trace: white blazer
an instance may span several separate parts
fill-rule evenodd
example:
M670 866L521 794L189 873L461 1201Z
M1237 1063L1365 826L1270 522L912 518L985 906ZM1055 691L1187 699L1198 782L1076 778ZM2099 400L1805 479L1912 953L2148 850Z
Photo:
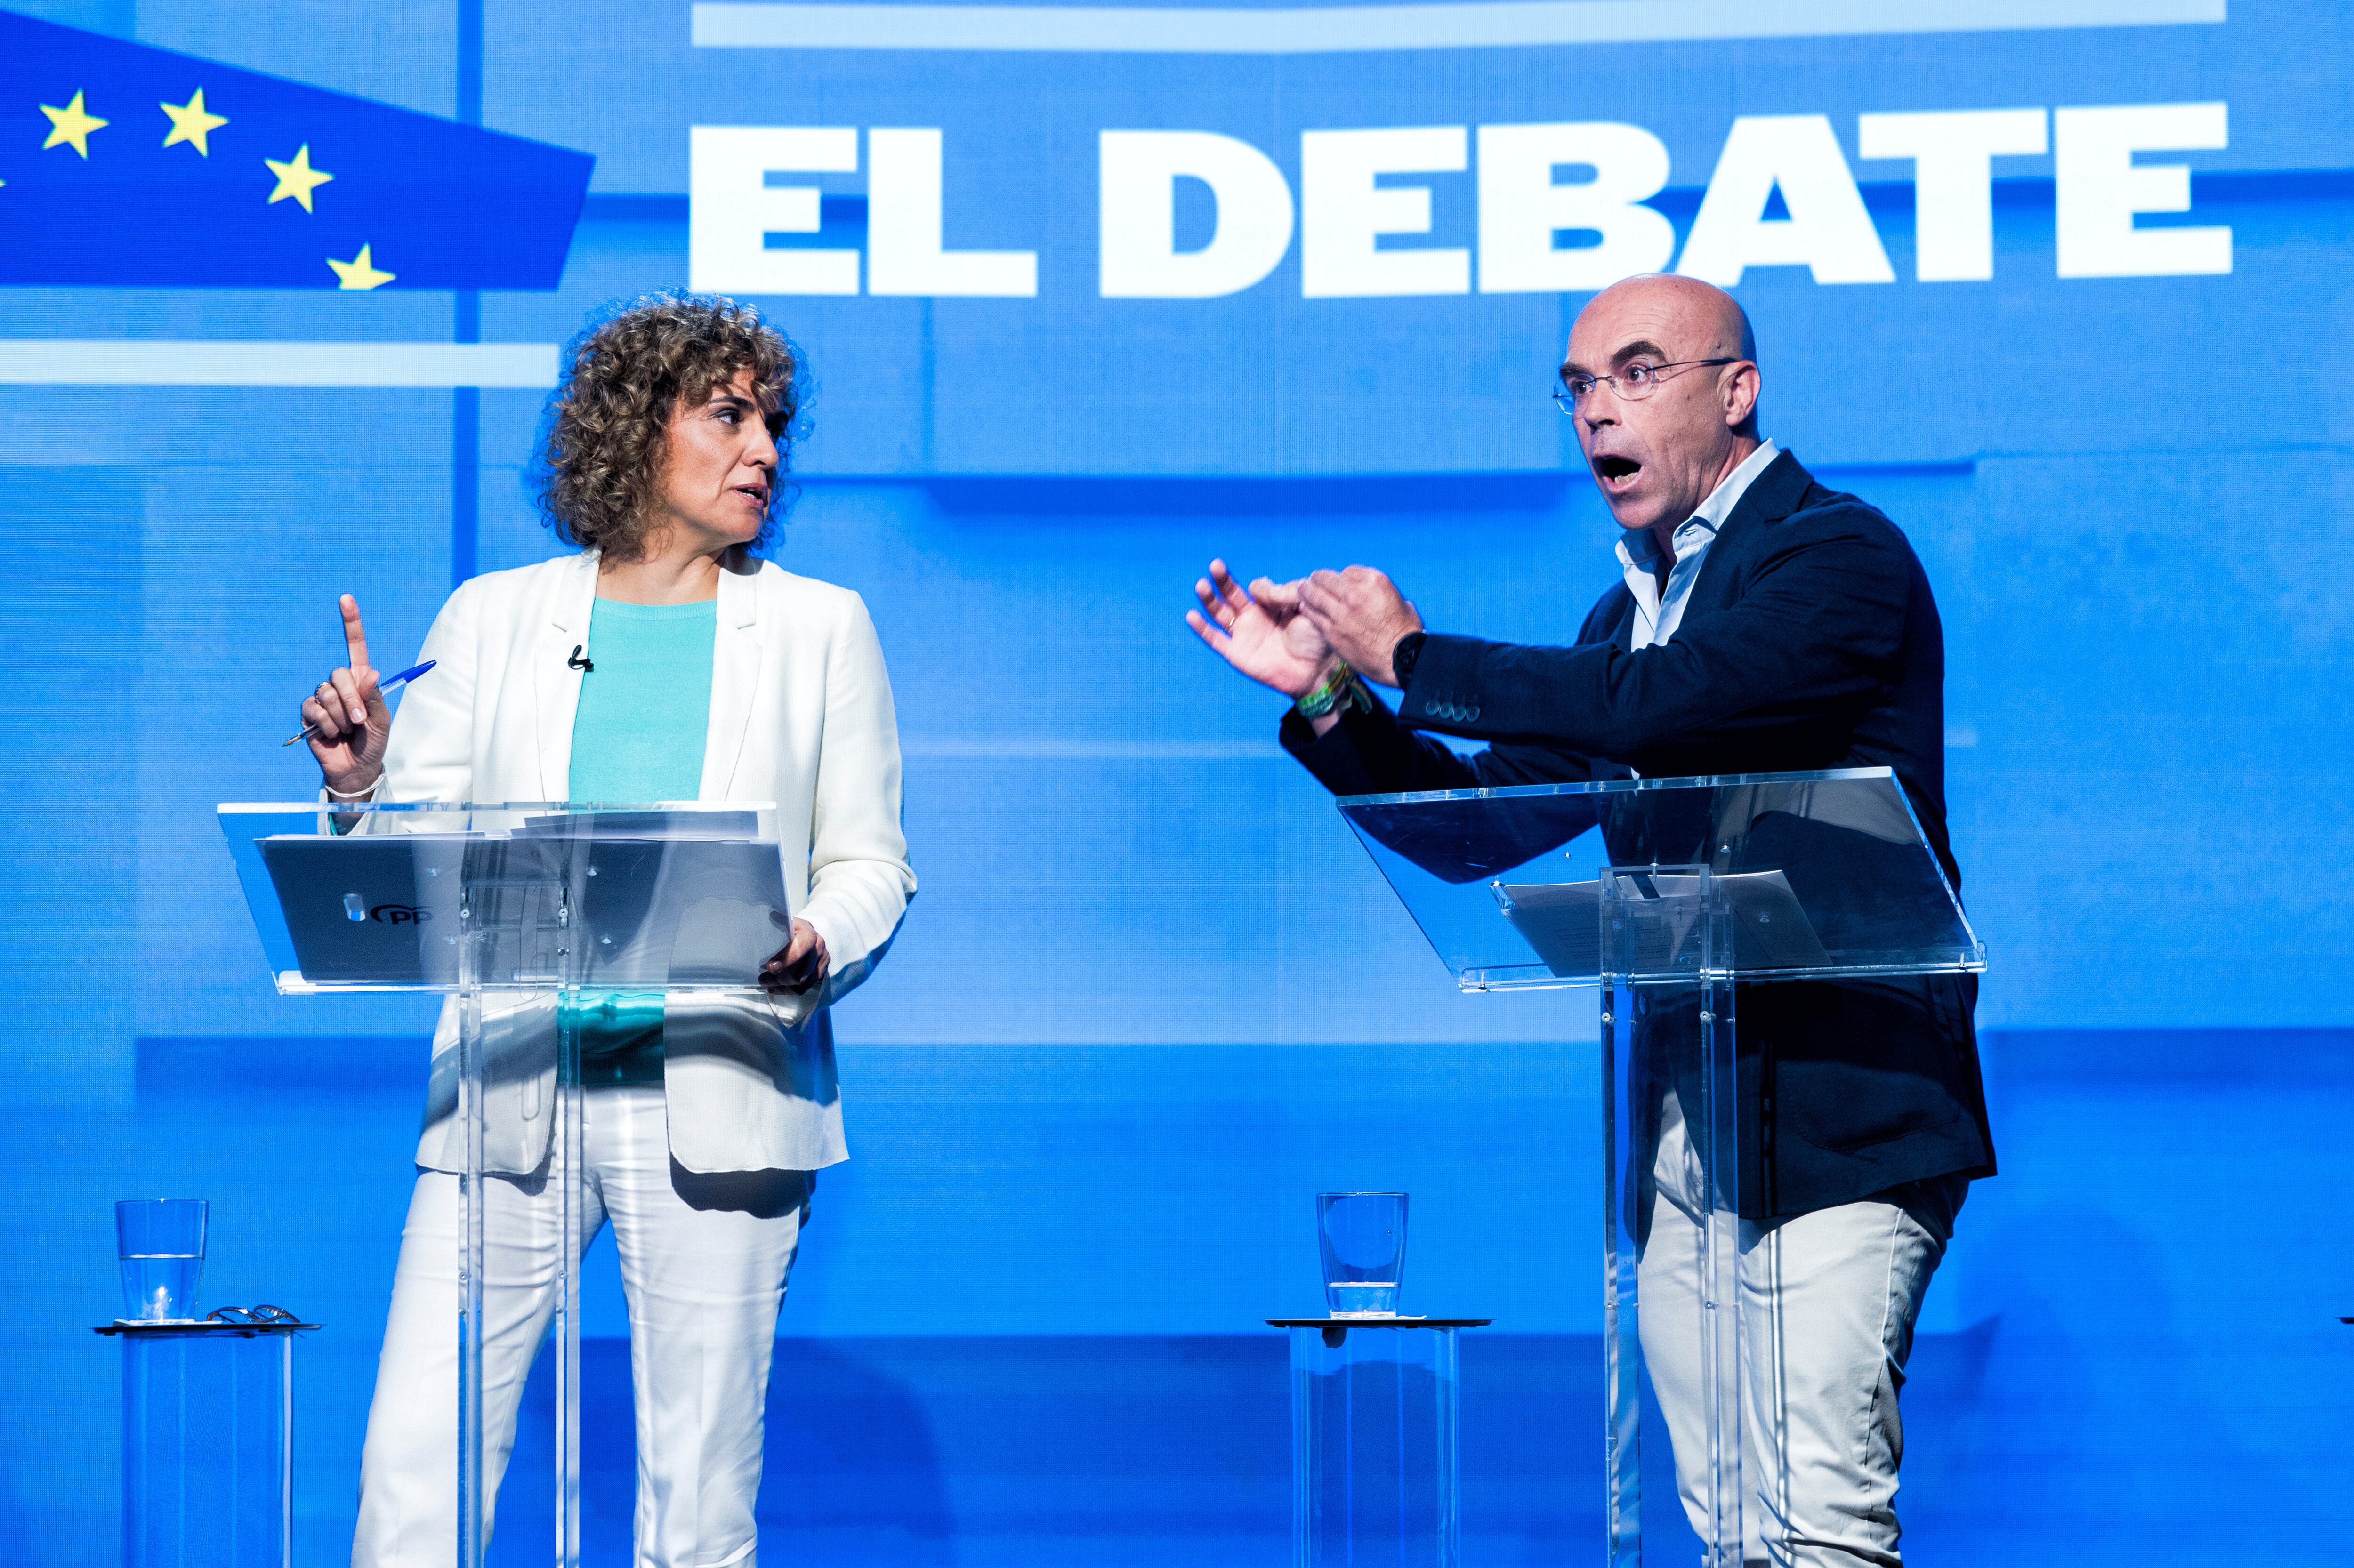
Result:
M901 829L901 770L892 694L872 620L856 593L748 559L721 576L701 801L774 801L789 903L822 934L832 959L828 980L806 996L770 996L761 991L673 993L664 1006L665 1085L671 1155L689 1171L816 1170L846 1159L827 1006L861 982L887 948L917 886ZM379 801L565 801L581 674L567 660L588 638L599 572L591 552L472 579L450 596L419 653L437 668L405 692L390 732ZM484 999L489 1168L520 1174L537 1170L549 1152L554 1085L555 994L510 994ZM444 1171L462 1169L462 1130L455 1120L457 1004L451 998L439 1020L419 1164Z

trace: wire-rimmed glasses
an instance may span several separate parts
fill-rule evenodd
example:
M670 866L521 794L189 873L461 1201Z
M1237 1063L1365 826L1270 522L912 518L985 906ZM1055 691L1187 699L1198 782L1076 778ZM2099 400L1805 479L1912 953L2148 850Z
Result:
M1608 384L1617 398L1628 401L1639 400L1651 395L1667 371L1681 368L1742 363L1737 357L1719 357L1659 364L1638 359L1627 364L1614 376L1597 376L1581 372L1564 375L1551 395L1564 416L1572 415L1602 384Z
M228 1307L216 1309L207 1315L206 1321L244 1326L266 1326L300 1323L300 1317L285 1308L267 1304L260 1304L250 1308Z

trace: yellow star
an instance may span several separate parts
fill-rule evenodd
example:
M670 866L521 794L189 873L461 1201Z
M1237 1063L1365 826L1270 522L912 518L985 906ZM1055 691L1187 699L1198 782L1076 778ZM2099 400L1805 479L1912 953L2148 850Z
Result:
M303 143L291 161L262 160L277 177L277 184L269 198L270 205L289 197L298 200L306 212L313 211L312 195L316 186L333 180L334 175L313 169L310 164L308 144Z
M372 263L371 246L364 245L352 261L340 261L329 257L326 263L338 274L340 290L347 291L371 291L395 279L395 274L375 269Z
M171 120L173 128L162 145L166 148L184 143L192 143L200 155L208 157L207 135L210 131L228 123L228 118L207 112L202 89L197 89L186 104L177 106L160 101L158 106Z
M39 107L51 122L52 129L43 145L44 150L69 143L84 159L88 157L87 138L90 132L108 125L110 122L88 114L84 108L84 92L78 90L68 107L59 109L44 104Z

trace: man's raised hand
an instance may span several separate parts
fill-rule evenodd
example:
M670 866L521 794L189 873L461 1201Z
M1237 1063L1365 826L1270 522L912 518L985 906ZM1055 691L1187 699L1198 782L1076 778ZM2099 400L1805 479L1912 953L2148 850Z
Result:
M382 773L382 760L390 727L390 713L378 688L378 675L369 663L364 628L354 596L341 595L340 607L347 649L347 664L334 671L300 706L304 727L314 731L309 743L330 791L353 797L371 788Z
M1194 590L1201 608L1188 612L1187 622L1204 641L1240 673L1295 699L1313 690L1333 667L1333 655L1323 636L1304 613L1298 583L1278 584L1264 577L1252 582L1247 592L1234 579L1223 559L1211 562L1209 577L1197 580Z
M1297 601L1323 640L1362 676L1379 684L1398 685L1391 657L1400 639L1424 627L1416 607L1405 599L1386 575L1373 568L1354 565L1341 571L1320 570L1297 585Z

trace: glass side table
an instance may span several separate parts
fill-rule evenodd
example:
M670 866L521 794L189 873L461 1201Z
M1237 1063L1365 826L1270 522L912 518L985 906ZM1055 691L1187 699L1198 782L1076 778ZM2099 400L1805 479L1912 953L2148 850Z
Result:
M198 1322L108 1325L95 1331L122 1340L123 1568L292 1568L292 1352L294 1335L318 1324Z
M1459 1554L1458 1330L1489 1325L1488 1319L1327 1318L1267 1320L1290 1334L1295 1568L1457 1568Z

